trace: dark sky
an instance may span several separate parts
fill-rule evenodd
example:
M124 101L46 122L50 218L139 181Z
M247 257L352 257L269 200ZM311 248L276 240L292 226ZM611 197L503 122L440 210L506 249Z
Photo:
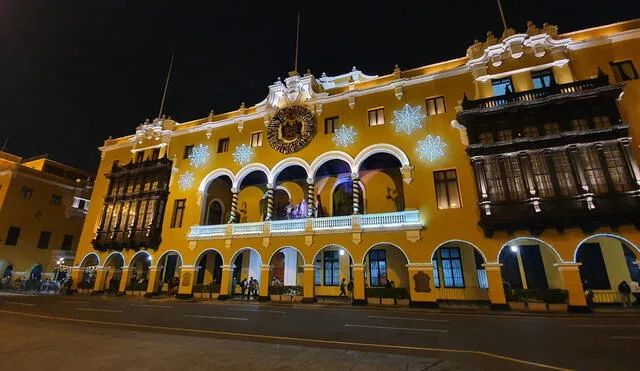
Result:
M318 77L323 71L330 75L348 72L354 64L366 74L388 74L396 63L405 69L462 56L475 38L483 40L487 29L500 36L502 30L495 0L395 1L340 1L220 1L44 0L0 0L0 145L10 136L6 150L24 157L47 153L53 159L94 172L99 162L98 146L110 135L115 137L132 134L138 124L157 115L171 52L176 54L165 112L181 122L203 117L213 108L217 113L236 109L243 100L249 106L261 101L267 95L267 86L292 69L297 9L302 8L300 72L309 68ZM563 32L640 17L640 0L503 0L508 23L522 32L529 18L539 25L546 21L558 25Z

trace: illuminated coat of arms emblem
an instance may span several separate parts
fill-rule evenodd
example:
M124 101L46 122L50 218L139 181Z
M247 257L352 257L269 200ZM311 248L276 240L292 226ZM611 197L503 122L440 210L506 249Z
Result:
M272 148L282 153L287 154L293 153L298 151L305 147L314 138L316 131L316 122L314 114L305 107L295 105L278 110L270 122L268 127L267 134L268 140Z

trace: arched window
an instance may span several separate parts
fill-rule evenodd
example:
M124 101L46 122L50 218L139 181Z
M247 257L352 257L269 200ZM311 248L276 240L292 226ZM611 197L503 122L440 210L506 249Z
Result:
M216 199L209 204L207 221L207 225L216 225L223 224L223 210L221 202Z
M333 192L333 216L344 216L353 214L353 188L352 183L350 179L342 182L336 186ZM363 214L365 212L364 209L362 190L360 191L361 196L359 200L359 213Z

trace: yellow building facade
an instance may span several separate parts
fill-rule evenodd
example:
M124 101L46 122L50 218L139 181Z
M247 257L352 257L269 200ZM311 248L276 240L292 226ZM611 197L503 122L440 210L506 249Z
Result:
M637 164L640 87L637 70L640 59L640 21L636 20L560 35L555 26L529 24L523 33L508 28L501 38L488 33L487 40L470 46L465 57L409 70L395 69L389 75L369 76L356 69L335 77L293 73L269 86L266 99L255 105L182 123L165 117L140 125L132 136L105 140L92 199L73 269L77 283L86 267L98 267L94 290L143 291L152 294L168 289L173 277L179 277L178 294L189 297L203 285L215 286L221 299L240 291L239 283L250 276L257 280L262 301L284 291L272 287L282 286L304 301L341 295L341 286L351 281L353 303L376 302L378 296L433 307L444 301L481 301L503 309L513 293L565 289L569 309L585 309L585 287L595 290L595 302L618 302L618 282L637 280L640 239L636 196L640 187ZM582 116L581 104L603 110ZM604 153L596 165L589 146ZM548 161L537 162L538 151L549 151ZM519 128L509 120L533 123Z
M44 156L30 159L26 159L0 151L0 277L6 278L5 283L10 284L20 277L24 280L53 278L54 272L60 266L72 267L84 221L89 205L92 188L92 175L74 168L51 160Z

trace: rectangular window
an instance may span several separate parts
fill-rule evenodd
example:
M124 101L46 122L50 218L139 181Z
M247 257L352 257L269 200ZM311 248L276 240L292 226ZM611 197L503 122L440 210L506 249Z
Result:
M39 237L37 248L42 249L47 249L48 247L51 236L51 232L49 231L42 231Z
M335 132L335 128L339 125L338 124L339 117L337 116L328 118L325 119L324 128L324 133L327 134L331 134Z
M495 96L501 96L514 91L512 82L511 77L508 77L504 78L492 80L492 84L493 94Z
M251 147L258 147L262 146L262 132L255 132L251 134L251 144L250 142Z
M610 121L608 116L594 116L593 119L594 126L596 129L600 129L609 128L611 125Z
M617 82L628 81L638 79L638 74L634 66L632 61L628 60L626 61L614 62L610 62L611 67L614 73L614 76Z
M628 168L618 143L610 143L603 146L606 165L609 171L610 176L616 192L624 192L632 189L632 185Z
M479 142L482 144L492 144L494 143L494 139L493 132L489 132L484 132L479 134Z
M458 247L440 247L440 260L442 272L442 281L445 288L464 288L465 286L460 251Z
M458 183L456 170L444 170L442 171L434 171L434 177L436 193L437 203L439 209L461 208Z
M506 177L507 184L509 191L509 195L511 200L520 200L525 198L525 190L523 176L518 157L516 156L512 156L508 157L504 157L505 179Z
M62 196L54 194L53 193L50 200L50 204L55 205L60 205L62 198Z
M524 137L533 138L537 137L541 134L539 134L539 130L537 126L525 126L523 129L523 135Z
M229 146L229 138L221 138L220 140L219 138L218 144L217 153L221 153L228 152Z
M607 193L608 189L604 174L596 148L592 146L590 147L581 147L579 150L584 170L590 190L594 193L599 194Z
M559 134L560 132L560 128L558 123L554 122L552 123L550 123L544 124L544 131L545 135L550 135Z
M192 152L194 147L194 145L186 145L184 148L183 159L188 159Z
M564 196L571 196L577 194L577 189L574 175L571 163L567 153L563 151L557 151L552 154L552 159L553 167L557 177L561 195Z
M170 226L172 228L179 228L182 226L182 222L185 208L186 200L187 199L180 199L174 201L174 208Z
M61 246L61 250L70 250L72 249L73 239L73 235L67 234L65 234Z
M498 130L497 135L498 133L498 141L500 142L511 141L512 139L512 131L509 129L501 129L503 130Z
M588 130L589 128L588 121L585 119L575 119L570 121L571 127L573 131L579 131Z
M325 251L323 255L324 265L324 286L339 286L339 251Z
M439 271L439 267L437 259L433 259L432 261L433 267L434 265L433 273L434 287L439 288L440 286Z
M82 200L82 199L78 201L78 205L77 208L82 210L86 210L86 200Z
M505 201L505 193L502 180L500 167L498 158L490 158L485 161L485 172L487 181L487 185L489 197L491 201Z
M5 245L9 245L13 246L17 245L18 239L20 234L21 228L17 227L10 226L7 235L5 239Z
M530 161L535 184L538 191L538 195L542 197L553 197L554 195L553 185L550 174L545 157L545 153L532 153L530 156Z
M369 253L370 282L371 286L374 287L385 286L387 282L386 250L382 249L372 249Z
M532 78L534 87L534 89L547 88L551 86L551 84L555 82L554 79L552 69L547 69L539 71L535 71L531 73Z
M22 198L25 199L30 199L32 198L33 190L34 189L24 186L23 186L21 190Z
M314 284L317 286L322 285L322 258L318 257L315 262L314 280Z
M431 99L426 99L426 111L428 116L431 116L445 113L446 111L444 96L439 96L441 97L429 98Z
M136 153L136 163L140 163L143 162L144 158L144 152L142 151L140 151Z
M369 126L374 126L383 125L384 123L384 108L378 108L376 109L372 109L368 111L368 118Z

